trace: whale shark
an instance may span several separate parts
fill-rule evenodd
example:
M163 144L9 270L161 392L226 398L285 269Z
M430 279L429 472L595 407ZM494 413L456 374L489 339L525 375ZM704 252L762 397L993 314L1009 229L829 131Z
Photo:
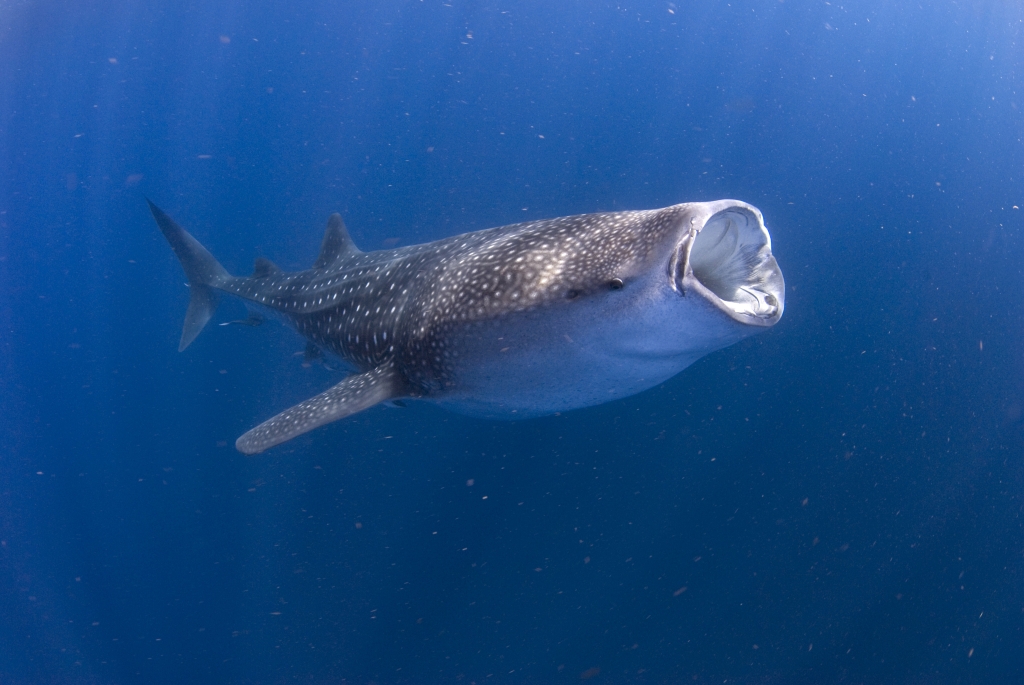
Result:
M236 448L244 454L256 454L326 424L381 403L421 399L467 415L510 419L527 418L600 404L644 391L674 376L701 357L775 325L783 315L785 287L760 210L739 200L679 204L661 209L587 214L520 223L463 234L419 245L365 252L357 248L338 213L330 216L317 258L310 269L286 273L266 258L258 258L251 276L232 276L205 247L150 201L149 208L186 274L191 293L178 351L185 350L212 317L221 292L242 298L249 306L287 321L308 341L307 357L322 354L341 361L350 373L333 387L266 420L237 439Z

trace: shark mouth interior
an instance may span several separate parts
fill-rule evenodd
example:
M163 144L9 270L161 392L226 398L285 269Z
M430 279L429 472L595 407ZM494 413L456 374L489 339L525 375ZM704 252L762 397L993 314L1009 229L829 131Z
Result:
M780 270L771 252L770 236L757 215L746 208L734 207L715 213L694 238L688 261L695 279L720 300L719 304L734 318L749 323L773 324L781 315L784 304L784 281Z

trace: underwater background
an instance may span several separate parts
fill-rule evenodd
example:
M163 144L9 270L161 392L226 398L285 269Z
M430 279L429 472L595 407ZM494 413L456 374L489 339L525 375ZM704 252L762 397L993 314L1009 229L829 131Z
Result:
M0 3L0 683L1008 683L1024 681L1024 209L1024 5L1006 0L867 1L771 0L620 4L600 1L199 2L10 0ZM405 245L522 220L732 197L762 209L788 286L785 316L776 328L709 356L655 390L602 406L514 424L470 419L422 404L369 410L251 458L234 451L234 438L263 419L339 381L339 373L301 361L302 339L281 325L209 327L185 353L176 351L188 295L181 269L147 211L146 196L175 217L234 273L247 273L258 255L295 271L313 263L328 214L339 210L362 250ZM213 323L245 317L242 305L225 299Z

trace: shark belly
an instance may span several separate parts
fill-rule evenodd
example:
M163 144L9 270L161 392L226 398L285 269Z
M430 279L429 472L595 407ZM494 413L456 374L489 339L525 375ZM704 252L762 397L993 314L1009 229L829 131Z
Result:
M693 362L695 358L679 358L652 363L642 360L630 360L612 356L585 347L574 340L552 338L542 355L526 347L515 348L515 340L504 339L491 343L466 344L465 365L458 368L445 392L429 398L431 402L455 412L472 416L512 420L531 418L595 405L636 394L667 380ZM495 350L495 345L511 344Z
M601 307L582 308L569 317L562 311L539 311L518 313L452 333L449 344L455 352L444 390L427 399L451 411L478 417L518 420L591 406L634 395L665 382L705 355L728 346L753 333L749 328L723 316L718 309L696 300L686 313L681 313L677 303L643 292L644 307L628 306L609 311Z

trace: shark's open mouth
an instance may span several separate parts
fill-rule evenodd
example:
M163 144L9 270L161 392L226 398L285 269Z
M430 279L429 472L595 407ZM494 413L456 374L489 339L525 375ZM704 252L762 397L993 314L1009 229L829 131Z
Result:
M712 299L736 320L756 325L773 325L781 316L784 305L784 283L781 271L772 254L770 237L759 215L746 206L740 205L727 208L712 215L692 241L688 262L693 278L712 295Z

